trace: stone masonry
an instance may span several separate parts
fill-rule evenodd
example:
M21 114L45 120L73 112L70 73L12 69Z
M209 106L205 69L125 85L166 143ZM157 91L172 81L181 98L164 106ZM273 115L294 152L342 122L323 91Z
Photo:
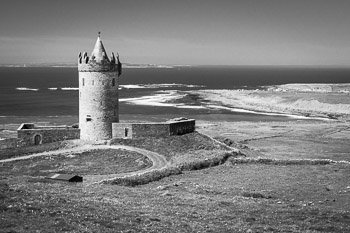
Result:
M117 56L117 61L113 53L109 59L106 54L106 51L99 36L97 39L94 49L90 58L85 51L84 55L79 54L78 68L79 72L79 127L81 131L80 138L84 140L100 140L112 138L112 122L119 122L118 93L119 82L118 79L121 73L121 64Z
M180 135L193 132L195 129L195 120L191 119L185 119L187 120L175 121L164 122L158 123L159 122L141 123L112 123L112 138L124 138L129 139L143 137L165 137L173 135Z
M60 141L72 139L79 139L80 135L80 131L78 128L66 127L48 126L42 127L36 126L31 123L24 123L18 128L17 133L17 147L29 146Z

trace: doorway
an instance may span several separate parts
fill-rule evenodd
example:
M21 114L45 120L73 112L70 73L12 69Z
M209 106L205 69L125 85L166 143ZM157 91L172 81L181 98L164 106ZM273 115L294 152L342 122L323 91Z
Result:
M35 135L34 140L34 144L37 145L41 144L42 139L41 141L42 138L41 135Z

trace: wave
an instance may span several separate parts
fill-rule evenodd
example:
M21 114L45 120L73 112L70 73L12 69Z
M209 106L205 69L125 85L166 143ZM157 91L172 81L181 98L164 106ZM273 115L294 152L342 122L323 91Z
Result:
M69 91L74 90L72 91L79 90L79 88L77 87L50 87L52 88L48 88L48 90L56 91L58 90Z
M172 90L168 91L159 91L154 95L145 96L133 98L123 98L118 101L123 102L125 102L130 104L139 105L153 106L162 107L172 107L186 109L202 109L206 108L204 106L196 105L187 105L183 103L175 103L171 102L182 98L186 96L188 94L182 94L178 92L175 90Z
M33 88L21 87L17 87L16 90L23 91L37 91L40 89Z
M131 85L120 85L120 89L124 88L127 89L131 89L146 88L144 86L136 84L132 85L134 84L129 84Z
M78 90L80 89L77 87L62 87L61 90L66 91L75 90L73 91Z
M183 84L173 83L168 83L170 84L136 84L120 85L121 88L127 89L131 89L148 88L152 89L163 88L172 88L176 87L189 88L195 88L206 87L203 85Z
M177 104L172 103L168 103L168 101L171 101L179 99L185 96L185 95L180 94L175 91L159 91L158 94L147 96L132 98L123 98L118 101L122 102L126 102L131 104L140 105L156 106L169 107L176 105Z

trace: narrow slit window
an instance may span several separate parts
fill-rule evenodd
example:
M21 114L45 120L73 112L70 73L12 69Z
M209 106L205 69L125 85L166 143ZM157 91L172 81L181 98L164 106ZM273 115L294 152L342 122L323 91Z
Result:
M86 118L86 120L87 122L92 121L91 115L87 115Z
M112 86L115 86L115 78L113 78L112 81Z
M85 79L83 77L82 82L83 87L85 84Z
M129 131L127 127L126 129L125 127L124 132L125 137L128 137L128 131Z
M94 80L92 80L92 85L94 85Z

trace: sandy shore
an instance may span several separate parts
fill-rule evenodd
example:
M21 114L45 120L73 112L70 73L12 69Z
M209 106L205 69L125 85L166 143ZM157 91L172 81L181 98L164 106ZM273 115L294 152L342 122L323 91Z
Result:
M349 89L350 85L344 84L289 84L287 85L283 85L270 87L266 87L266 90L201 90L191 91L192 94L197 94L205 101L207 105L220 106L231 108L234 111L239 109L269 113L276 113L297 115L311 117L321 117L344 120L348 120L350 115L350 100Z

